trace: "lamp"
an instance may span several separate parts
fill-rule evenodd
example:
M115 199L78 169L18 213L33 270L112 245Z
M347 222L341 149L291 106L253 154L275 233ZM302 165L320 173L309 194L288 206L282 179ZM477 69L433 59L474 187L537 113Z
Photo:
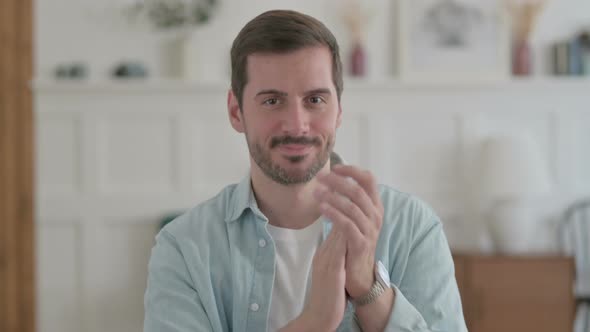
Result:
M536 226L536 218L533 212L532 200L550 192L550 182L547 161L543 158L539 147L531 136L525 134L508 136L490 137L483 142L481 161L481 192L484 200L489 203L490 212L487 226L497 251L506 254L519 254L527 252L531 247L532 236Z

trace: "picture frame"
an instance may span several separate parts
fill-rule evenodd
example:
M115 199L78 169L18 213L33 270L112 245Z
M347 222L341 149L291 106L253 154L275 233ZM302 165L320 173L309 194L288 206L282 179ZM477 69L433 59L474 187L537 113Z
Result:
M510 74L510 30L507 11L502 1L492 0L398 0L397 14L398 28L398 70L401 82L450 83L493 82L509 80Z

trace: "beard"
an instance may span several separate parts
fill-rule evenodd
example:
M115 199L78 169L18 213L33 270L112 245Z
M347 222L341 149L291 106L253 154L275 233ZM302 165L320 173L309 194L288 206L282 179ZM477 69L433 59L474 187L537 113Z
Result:
M323 146L320 138L314 137L304 137L282 136L271 139L269 148L265 149L259 142L251 141L246 134L246 138L251 156L257 165L260 167L264 174L276 182L283 185L293 185L306 183L313 179L318 172L326 165L333 147L333 140L330 135ZM288 169L275 162L272 160L271 151L277 147L284 144L293 144L312 145L318 147L319 151L313 156L305 155L284 157L292 166L303 162L308 158L314 158L309 167L302 170L298 169Z

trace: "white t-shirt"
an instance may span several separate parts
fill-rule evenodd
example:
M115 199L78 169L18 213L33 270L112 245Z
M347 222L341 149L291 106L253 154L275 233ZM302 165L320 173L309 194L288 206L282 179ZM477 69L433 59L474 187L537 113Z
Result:
M268 331L273 332L283 327L298 316L304 307L311 282L311 273L313 257L322 240L323 226L322 220L318 220L306 228L297 230L277 227L268 224L267 229L275 243L276 253L276 260L274 284L271 301L268 325Z

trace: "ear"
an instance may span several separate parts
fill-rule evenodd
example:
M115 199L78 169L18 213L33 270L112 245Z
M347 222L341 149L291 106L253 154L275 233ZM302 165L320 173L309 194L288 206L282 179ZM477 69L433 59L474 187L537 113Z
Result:
M227 100L228 114L230 122L232 126L236 131L240 133L244 133L244 124L242 114L237 98L234 93L232 89L229 89L228 94Z

